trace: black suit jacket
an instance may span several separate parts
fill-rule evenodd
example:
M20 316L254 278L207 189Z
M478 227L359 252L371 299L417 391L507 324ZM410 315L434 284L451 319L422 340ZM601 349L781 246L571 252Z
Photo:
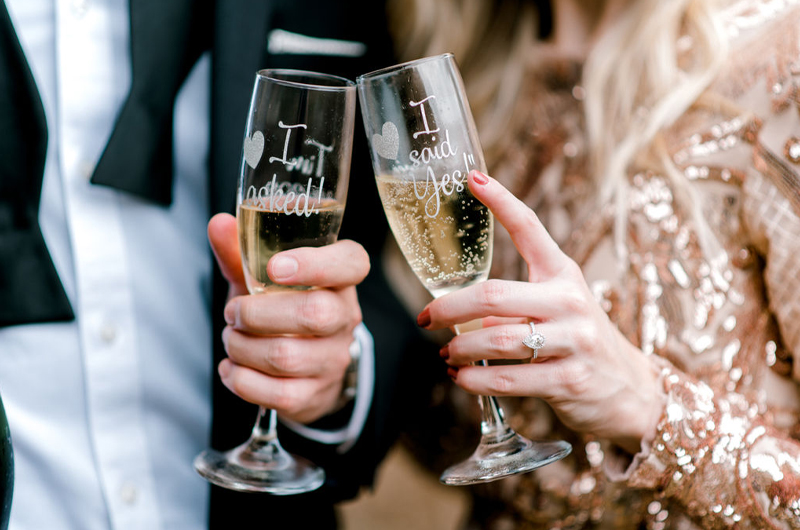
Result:
M424 367L439 357L424 342L411 318L396 299L381 272L380 253L388 228L378 200L361 121L358 115L348 203L340 237L358 240L371 253L372 271L358 291L365 322L376 339L376 380L374 398L365 429L357 444L345 454L338 454L334 448L310 442L283 428L280 441L290 451L301 454L324 466L329 479L317 492L291 497L277 497L212 488L210 529L250 528L256 525L271 528L321 529L335 527L334 503L356 496L362 486L371 486L377 466L395 439L410 411L421 405L424 394L402 383L413 380L416 387L426 387L434 372ZM232 213L246 117L256 70L277 67L313 70L351 78L394 62L382 0L199 0L185 4L193 9L193 30L189 33L196 41L182 48L184 55L210 49L212 56L210 191L210 216L224 210ZM0 178L23 174L26 182L32 182L22 193L39 194L47 133L32 76L19 83L25 69L12 31L0 30L0 86L6 94L0 94L0 130L8 132L30 127L32 133L2 152ZM26 267L37 270L33 264L50 273L37 274L41 291L27 293L29 298L41 297L43 303L33 304L45 312L12 306L0 325L71 318L70 308L39 235ZM212 447L226 450L246 440L256 416L256 408L235 397L214 377ZM274 28L310 36L361 42L367 45L365 56L347 58L318 55L270 55L267 50L267 38ZM216 269L213 284L214 346L214 368L225 354L219 337L223 327L222 312L228 288ZM19 237L0 237L0 247L13 257L15 242L25 240L27 233L38 234L35 218L30 216ZM17 295L3 274L6 269L0 263L0 305ZM63 310L47 314L57 296ZM330 424L340 426L347 417L327 418ZM179 53L168 48L157 53Z
M424 390L435 371L425 368L438 360L435 350L424 342L413 321L394 296L381 272L380 253L388 232L385 217L381 209L360 115L357 119L348 202L340 238L351 238L363 244L371 254L372 272L358 290L366 324L376 341L376 388L368 422L358 443L345 455L337 455L334 449L311 444L284 430L280 434L283 446L324 465L329 479L318 492L292 497L239 494L216 488L212 491L211 528L237 528L258 522L269 528L326 529L334 525L333 503L355 496L362 486L372 484L375 469L394 441L408 414L422 404ZM359 75L395 63L387 27L384 2L372 0L277 0L273 1L221 0L215 9L212 78L212 194L215 210L231 210L234 202L235 180L240 161L244 126L256 70L268 67L292 68L324 72L354 79ZM266 49L267 37L274 28L310 36L366 43L367 53L358 58L311 55L270 55ZM233 447L247 438L257 411L228 392L215 380L213 445L218 448ZM216 282L215 303L219 304L226 294L224 283ZM216 308L215 338L220 336L222 311ZM402 384L414 380L414 387Z

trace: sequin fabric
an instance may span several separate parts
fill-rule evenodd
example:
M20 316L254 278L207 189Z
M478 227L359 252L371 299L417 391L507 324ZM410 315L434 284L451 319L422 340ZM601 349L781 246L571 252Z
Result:
M731 65L722 72L707 96L666 132L666 143L673 164L689 182L715 244L707 243L690 208L668 174L647 167L630 171L626 243L628 258L622 271L613 246L611 213L591 209L591 186L587 182L581 111L580 64L552 64L542 68L531 83L529 127L513 136L505 168L494 174L534 209L559 243L582 267L598 300L624 334L660 367L665 411L656 431L636 456L624 455L600 440L579 436L561 427L547 406L532 398L504 401L512 427L532 438L563 438L573 442L574 453L566 459L531 473L476 487L471 527L494 529L800 529L800 367L800 323L800 37L800 5L796 2L738 2L729 26L734 45ZM498 230L494 274L505 278L524 279L524 268L507 235Z

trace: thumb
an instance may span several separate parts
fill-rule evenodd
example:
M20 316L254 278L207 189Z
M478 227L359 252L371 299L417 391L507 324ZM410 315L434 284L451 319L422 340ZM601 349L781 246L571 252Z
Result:
M242 265L238 236L236 218L226 213L220 213L211 218L208 224L207 231L210 244L215 256L223 277L229 282L232 296L247 294L247 290Z

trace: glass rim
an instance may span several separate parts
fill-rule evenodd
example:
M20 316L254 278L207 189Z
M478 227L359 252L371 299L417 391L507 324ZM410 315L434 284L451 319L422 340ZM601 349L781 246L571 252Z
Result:
M360 84L365 81L374 79L391 74L397 71L406 69L413 66L444 59L453 59L455 54L448 52L440 54L416 59L382 68L365 74L360 75L356 78L356 82Z
M326 91L348 91L353 89L357 86L355 82L345 77L324 73L305 70L282 68L259 69L256 73L257 78L271 81L277 84L299 88ZM320 84L309 82L314 79L334 81L340 84ZM300 81L301 78L306 78L306 81ZM299 78L297 80L291 77Z

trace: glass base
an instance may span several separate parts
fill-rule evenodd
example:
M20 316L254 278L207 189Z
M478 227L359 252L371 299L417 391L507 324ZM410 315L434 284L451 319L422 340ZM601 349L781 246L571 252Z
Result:
M446 469L440 477L440 482L447 485L465 485L489 482L513 475L528 472L563 458L571 453L572 446L565 441L533 442L509 430L508 435L499 440L484 436L473 454L467 459Z
M199 474L213 484L232 490L269 493L275 495L291 495L304 493L318 489L325 482L325 471L304 458L292 455L283 450L276 440L265 442L251 440L246 443L227 452L221 452L209 449L202 452L195 458L194 465Z

